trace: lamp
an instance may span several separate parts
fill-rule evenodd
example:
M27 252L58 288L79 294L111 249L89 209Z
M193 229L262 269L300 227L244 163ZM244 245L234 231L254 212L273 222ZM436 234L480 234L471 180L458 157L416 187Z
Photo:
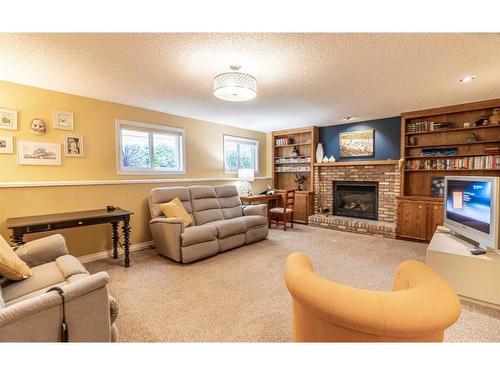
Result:
M238 179L239 179L241 183L239 188L239 192L240 196L250 196L252 195L251 186L249 182L253 182L254 180L254 169L248 168L244 168L246 169L239 169L238 172Z
M236 71L242 67L238 65L231 65L230 68L233 71L220 74L215 77L213 83L213 93L217 98L228 101L246 101L254 99L256 97L257 89L257 81L253 76Z

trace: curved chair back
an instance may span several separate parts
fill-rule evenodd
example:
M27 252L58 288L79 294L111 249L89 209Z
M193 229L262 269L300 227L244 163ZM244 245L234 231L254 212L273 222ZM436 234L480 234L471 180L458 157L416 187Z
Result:
M447 282L425 264L413 260L405 261L398 267L392 291L372 291L354 288L330 281L315 274L310 260L305 254L296 252L291 254L287 259L285 277L287 288L292 296L293 312L293 340L301 342L418 342L443 341L444 330L453 324L460 316L461 308L459 299Z

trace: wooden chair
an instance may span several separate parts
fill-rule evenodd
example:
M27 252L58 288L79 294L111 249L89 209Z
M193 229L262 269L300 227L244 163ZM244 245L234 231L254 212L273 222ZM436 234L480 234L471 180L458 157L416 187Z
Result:
M277 228L282 221L284 228L285 232L287 227L287 222L290 222L292 229L293 227L293 213L295 194L295 190L276 190L276 192L282 195L281 206L269 209L270 221L269 219L270 228L273 221L276 223Z

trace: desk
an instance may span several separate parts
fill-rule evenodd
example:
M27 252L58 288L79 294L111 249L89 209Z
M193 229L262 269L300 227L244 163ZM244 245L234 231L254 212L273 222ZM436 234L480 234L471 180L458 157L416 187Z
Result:
M268 225L270 225L270 216L269 212L270 208L269 202L274 201L282 199L282 195L280 194L272 194L268 195L262 194L257 194L259 195L245 196L241 196L240 199L241 200L243 204L265 203L267 204L267 209Z
M124 240L124 247L125 257L124 264L126 268L130 266L129 254L130 244L130 219L131 211L123 210L118 208L112 211L104 209L43 215L12 218L7 218L7 227L12 230L11 242L13 247L24 245L23 236L27 234L92 225L111 223L112 227L113 255L114 260L118 258L118 251L119 233L118 231L119 223L122 222L122 232Z

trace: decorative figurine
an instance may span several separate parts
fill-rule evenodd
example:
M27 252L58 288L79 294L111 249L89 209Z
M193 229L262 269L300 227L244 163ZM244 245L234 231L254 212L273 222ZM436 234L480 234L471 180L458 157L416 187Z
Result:
M413 146L417 145L417 137L413 136L410 136L408 139L408 144L409 146Z
M466 137L464 141L467 143L473 143L478 141L479 140L477 135L474 133L469 134L467 137Z
M500 123L500 108L494 108L493 111L492 115L488 118L490 126L491 125L499 125Z
M324 163L328 163L329 161L328 157L325 155L322 162Z
M44 121L41 119L33 119L33 120L31 124L31 132L36 135L41 135L45 134L46 130L46 127Z
M335 157L333 155L329 158L329 162L332 163L336 161Z
M482 117L478 120L475 122L475 126L481 126L488 125L488 118L484 116Z
M299 151L297 146L294 146L293 149L292 154L293 156L297 156L299 155Z

